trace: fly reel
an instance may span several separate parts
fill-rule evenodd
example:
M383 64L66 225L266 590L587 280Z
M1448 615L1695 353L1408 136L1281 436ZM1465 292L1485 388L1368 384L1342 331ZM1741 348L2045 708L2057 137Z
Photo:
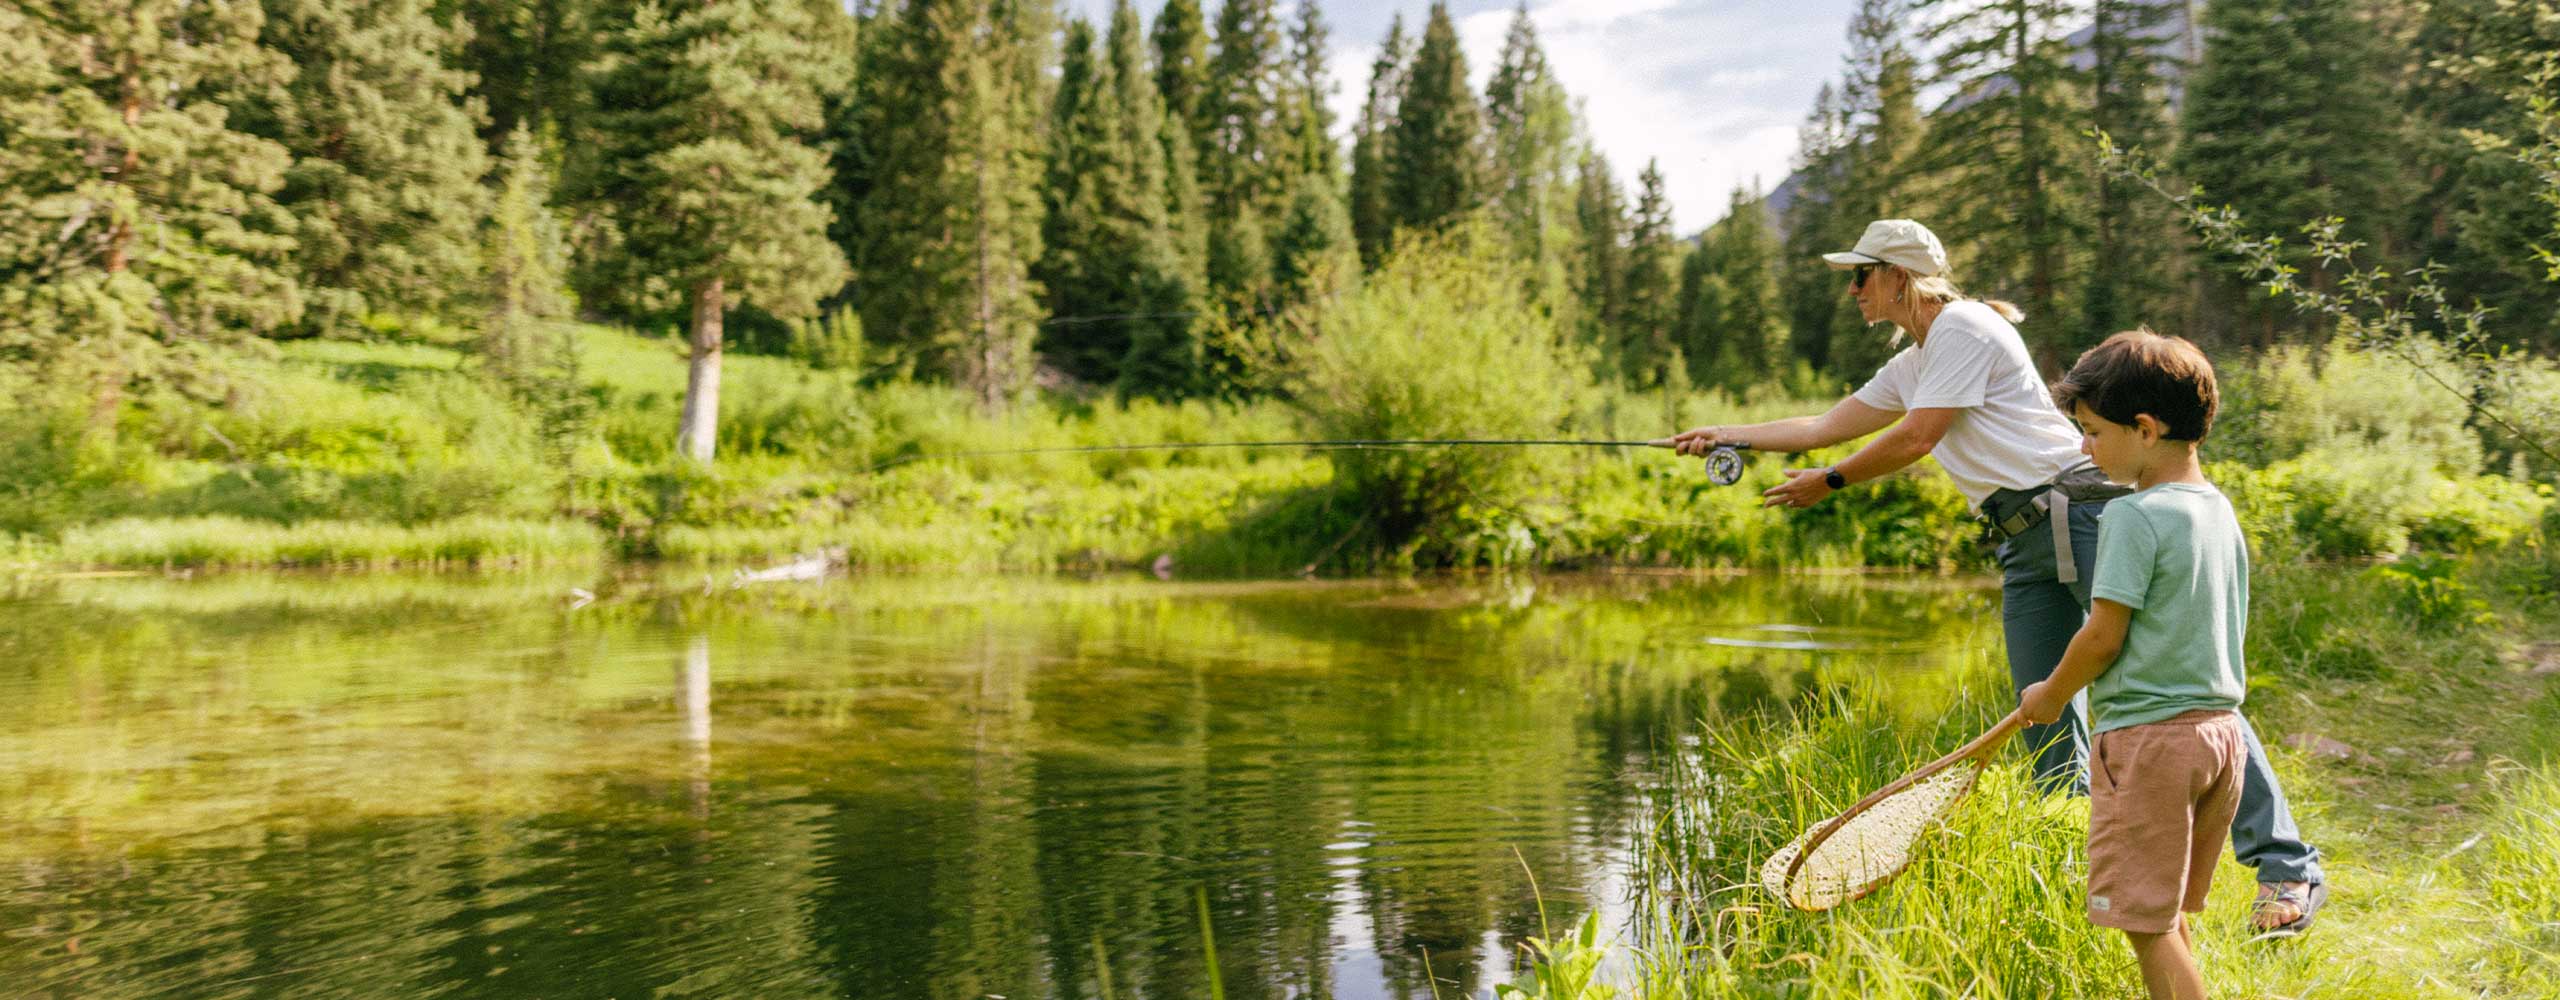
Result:
M1722 445L1711 450L1704 458L1707 477L1713 483L1719 486L1730 486L1738 482L1744 473L1745 465L1740 449L1748 446Z

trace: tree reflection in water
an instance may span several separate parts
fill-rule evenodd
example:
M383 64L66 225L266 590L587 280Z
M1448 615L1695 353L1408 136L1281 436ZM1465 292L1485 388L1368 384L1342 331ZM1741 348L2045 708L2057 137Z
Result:
M715 595L633 581L368 576L75 581L22 588L0 603L0 875L0 980L35 996L286 995L621 995L1095 998L1105 966L1118 997L1205 996L1196 891L1206 889L1229 997L1411 998L1472 995L1501 978L1518 941L1541 930L1534 871L1552 923L1624 902L1625 850L1651 773L1716 719L1781 712L1821 693L1876 694L1918 719L1944 705L1951 677L1987 671L1998 646L1987 593L1969 580L1572 577L1500 582L1170 585L1153 581L871 579ZM1776 624L1811 629L1827 649L1718 644ZM574 584L608 594L575 613L555 597Z

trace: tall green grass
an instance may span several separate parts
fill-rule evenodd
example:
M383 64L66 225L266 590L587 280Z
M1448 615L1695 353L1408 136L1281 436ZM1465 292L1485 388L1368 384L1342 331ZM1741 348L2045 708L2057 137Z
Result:
M1626 946L1628 996L1651 1000L1698 997L1891 998L2140 996L2140 980L2123 935L2085 920L2086 801L2042 796L2025 779L2021 762L1995 766L1946 826L1930 836L1910 870L1872 897L1819 915L1792 911L1756 886L1757 865L1790 836L1989 723L1999 707L1977 701L1913 731L1878 724L1858 710L1805 714L1713 744L1665 790L1652 835L1643 845L1637 935ZM2206 913L2192 919L2208 986L2220 997L2331 997L2378 1000L2418 997L2548 998L2560 972L2560 780L2538 768L2513 777L2478 852L2443 855L2400 841L2375 842L2308 820L2338 891L2312 934L2286 942L2253 942L2247 919L2254 875L2225 856ZM2315 803L2331 791L2288 766L2285 779L2299 806Z
M2334 895L2310 936L2252 944L2247 918L2255 874L2223 858L2208 909L2194 924L2213 996L2398 1000L2410 997L2548 998L2560 987L2560 736L2560 688L2500 665L2499 647L2547 631L2549 557L2538 534L2494 556L2357 567L2283 565L2258 574L2250 648L2253 718L2267 741L2306 835L2322 849ZM2017 747L1925 845L1912 868L1875 896L1823 914L1795 913L1757 887L1758 865L1794 834L1985 728L2011 707L2002 679L1985 670L1946 712L1913 716L1854 691L1731 722L1666 774L1637 857L1637 924L1615 951L1630 969L1615 981L1629 998L1780 997L2138 997L2140 982L2123 936L2084 919L2086 801L2041 796L2026 781ZM2287 731L2324 733L2355 745L2358 760L2318 761L2281 746ZM2488 790L2475 793L2478 771L2435 762L2445 746L2482 747ZM1530 989L1526 1000L1596 1000L1618 992L1543 993ZM1541 954L1533 973L1596 946L1568 941L1564 954ZM2319 641L2343 632L2344 647Z
M2473 881L2483 899L2485 915L2502 925L2504 943L2493 959L2507 978L2540 988L2542 996L2560 996L2560 777L2545 760L2543 768L2518 767L2504 775L2505 797L2495 818L2481 867Z
M1799 456L1755 455L1742 485L1712 487L1695 462L1647 450L1427 449L1389 454L1239 450L978 456L1022 449L1356 436L1646 439L1704 423L1743 423L1817 411L1850 387L1795 377L1738 391L1633 390L1592 376L1589 353L1517 299L1517 276L1455 242L1414 252L1306 319L1309 338L1289 345L1290 396L1247 402L1166 403L1054 395L1001 414L984 414L960 391L740 353L727 366L718 463L697 470L670 453L686 375L675 340L592 326L560 326L577 346L577 405L535 406L485 371L446 334L385 329L408 340L288 342L228 356L187 392L144 392L102 424L85 391L0 367L0 530L29 539L19 550L53 552L70 532L122 519L427 526L467 519L585 522L617 557L727 563L844 545L866 566L992 569L1144 564L1169 551L1194 572L1240 575L1584 566L1985 568L1962 497L1927 464L1800 511L1764 511L1756 500L1785 467L1835 461L1855 445ZM2509 456L2428 397L2384 377L2391 362L2340 348L2225 361L2232 412L2208 447L2217 480L2240 505L2261 562L2514 548L2554 511L2552 484L2508 477ZM2340 663L2359 657L2353 638L2327 640Z
M2117 934L2086 922L2079 893L2087 822L2085 804L2036 793L2017 762L1993 767L1943 829L1926 841L1911 868L1876 896L1824 914L1795 913L1757 887L1757 866L1787 840L1907 770L1986 729L2007 708L1977 694L1916 729L1882 723L1848 703L1809 706L1791 717L1724 733L1669 786L1639 867L1666 907L1653 939L1643 943L1648 978L1679 996L1942 997L2103 996L2122 992L2129 955Z
M366 568L426 568L555 565L594 562L606 554L602 539L592 526L576 522L465 518L413 526L359 522L317 521L288 525L226 517L178 519L125 519L75 527L64 533L52 554L55 562L84 567L170 568L317 567Z

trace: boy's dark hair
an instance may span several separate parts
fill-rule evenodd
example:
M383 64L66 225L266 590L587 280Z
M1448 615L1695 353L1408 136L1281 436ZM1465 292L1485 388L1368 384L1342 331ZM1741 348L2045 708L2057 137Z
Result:
M2138 414L2148 413L2166 426L2166 439L2200 441L2207 435L2218 409L2218 391L2213 369L2201 350L2183 338L2160 335L2146 328L2117 333L2083 354L2053 388L2056 405L2067 417L2077 404L2116 424L2133 425Z

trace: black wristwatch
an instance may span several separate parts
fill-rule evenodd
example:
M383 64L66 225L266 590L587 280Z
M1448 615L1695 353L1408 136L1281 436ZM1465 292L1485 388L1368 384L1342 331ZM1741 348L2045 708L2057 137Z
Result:
M1825 471L1824 481L1829 488L1836 491L1845 488L1848 482L1835 466Z

